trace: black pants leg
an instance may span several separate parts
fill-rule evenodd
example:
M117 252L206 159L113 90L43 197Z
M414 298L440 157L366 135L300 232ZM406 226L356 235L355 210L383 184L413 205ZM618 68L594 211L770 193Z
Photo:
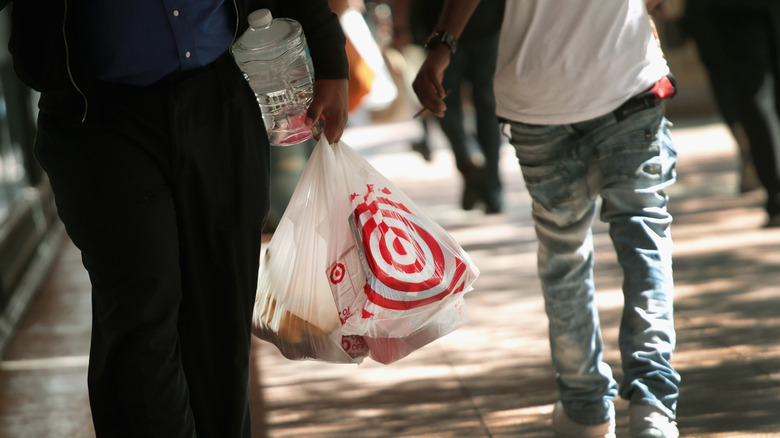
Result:
M750 143L751 152L759 178L767 193L766 210L770 216L780 214L780 138L780 104L777 91L780 86L780 7L773 5L761 9L743 6L714 9L713 23L721 38L722 47L733 83L736 105Z
M93 328L88 384L97 437L248 437L250 433L248 403L248 366L251 314L255 294L262 224L268 209L268 143L254 97L230 58L224 58L195 73L143 88L107 86L90 94L90 111L84 124L40 114L37 156L50 178L59 212L72 240L79 247L93 287Z
M445 100L447 107L444 117L439 119L440 125L452 148L457 168L468 184L469 174L473 172L471 158L470 138L464 126L464 116L461 87L465 81L471 84L471 97L476 115L477 143L484 158L484 162L478 183L480 195L490 208L497 209L502 205L502 186L499 173L499 153L502 140L496 110L493 82L498 46L498 33L495 34L481 39L460 44L458 51L452 55L450 63L443 77L443 87L450 92Z
M477 60L477 64L486 64L477 68L472 66L468 71L469 80L472 85L472 100L475 108L476 118L477 138L483 155L485 159L485 200L489 206L500 208L503 202L502 197L502 183L499 170L500 148L502 144L502 136L496 113L496 104L493 83L495 72L495 60L498 55L498 42L499 34L497 33L474 44L474 48L468 47L472 53L470 59Z

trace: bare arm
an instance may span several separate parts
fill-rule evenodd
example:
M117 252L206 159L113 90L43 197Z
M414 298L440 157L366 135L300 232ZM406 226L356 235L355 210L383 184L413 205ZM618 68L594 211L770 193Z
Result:
M645 2L646 8L648 12L652 12L655 8L662 4L662 0L645 0Z
M666 5L664 0L645 0L645 5L647 10L650 15L656 19L663 20L667 20L671 19L671 15Z
M443 7L435 30L444 30L449 32L459 38L471 16L481 0L446 0Z
M445 91L442 86L442 81L444 72L449 63L451 53L446 46L439 44L429 50L428 54L413 83L413 88L418 98L423 106L439 117L443 116L446 106L443 101ZM449 32L457 38L461 35L469 19L479 3L479 0L446 0L435 29Z
M412 40L409 26L410 18L410 4L412 0L393 0L392 5L393 15L392 13L393 23L393 34L392 47L401 52Z
M311 126L323 116L325 120L325 128L324 133L329 143L334 143L340 140L346 125L348 118L348 79L319 79L315 81L314 92L314 97L308 109L305 122L307 126ZM315 138L319 139L320 133L315 132Z

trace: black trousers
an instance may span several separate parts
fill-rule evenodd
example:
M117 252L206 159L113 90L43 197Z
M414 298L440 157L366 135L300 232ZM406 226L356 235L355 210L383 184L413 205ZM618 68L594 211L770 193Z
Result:
M248 401L248 365L251 317L256 287L262 226L268 211L269 169L269 145L255 98L229 55L195 72L175 75L149 87L96 86L89 91L89 111L83 124L41 113L35 154L50 178L60 215L71 238L80 250L92 284L93 320L88 382L95 431L98 437L248 437L250 433Z
M442 129L451 144L457 168L464 176L468 171L468 164L471 154L468 146L469 140L464 124L464 115L461 88L464 81L471 84L471 97L476 113L477 142L484 158L484 179L480 188L486 201L493 206L502 206L502 185L499 169L500 147L502 143L502 136L497 116L493 82L498 46L499 33L495 31L494 35L460 44L457 52L451 56L451 61L444 75L442 85L450 92L446 99L447 107L444 117L438 119Z
M758 176L767 193L766 211L772 216L780 214L780 5L770 1L763 7L751 6L734 1L734 6L713 6L711 11L712 23L723 58L721 66L727 70L722 73L733 81L731 85L734 95L735 111L742 122L749 140L751 152Z

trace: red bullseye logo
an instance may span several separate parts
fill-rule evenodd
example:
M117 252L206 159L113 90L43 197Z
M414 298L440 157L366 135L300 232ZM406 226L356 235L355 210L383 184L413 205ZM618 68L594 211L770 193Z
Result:
M364 291L370 301L384 308L401 310L420 307L443 299L464 289L464 276L467 266L451 247L435 238L427 228L426 224L403 204L390 199L391 193L387 188L376 191L373 185L367 185L368 191L361 203L355 205L353 218L361 236L366 261L374 276L366 284Z
M331 270L330 275L330 279L331 283L336 284L340 283L343 279L346 271L345 266L341 263L337 263Z

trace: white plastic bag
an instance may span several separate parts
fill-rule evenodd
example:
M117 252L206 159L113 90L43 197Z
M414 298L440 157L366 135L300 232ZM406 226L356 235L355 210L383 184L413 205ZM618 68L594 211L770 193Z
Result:
M426 215L397 187L350 147L342 143L328 145L323 136L314 150L262 261L252 331L258 336L274 343L286 357L293 359L310 358L334 362L359 362L367 355L381 363L391 363L466 323L463 295L471 290L479 272L465 252L447 232Z
M257 291L252 324L253 334L275 344L283 355L290 359L302 359L309 358L341 363L360 362L365 354L358 349L352 351L354 358L342 347L343 341L364 344L358 336L342 339L341 325L325 272L330 238L330 216L332 208L333 189L332 184L335 160L332 148L320 141L313 151L268 246L260 265Z
M410 198L355 151L343 144L335 149L337 163L342 172L336 185L347 193L349 198L348 217L344 205L338 205L333 213L342 215L332 222L332 245L329 252L330 280L334 288L334 295L346 332L376 338L402 338L410 335L435 318L466 319L454 315L457 302L469 291L479 272L465 252L447 232L420 209ZM349 282L335 282L343 265ZM343 236L348 233L354 242Z

